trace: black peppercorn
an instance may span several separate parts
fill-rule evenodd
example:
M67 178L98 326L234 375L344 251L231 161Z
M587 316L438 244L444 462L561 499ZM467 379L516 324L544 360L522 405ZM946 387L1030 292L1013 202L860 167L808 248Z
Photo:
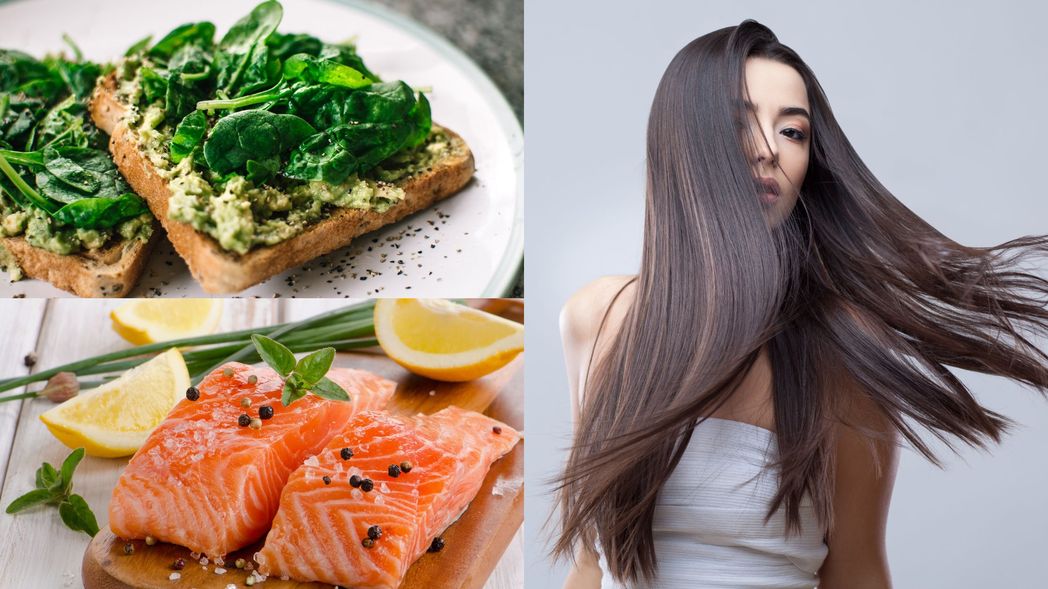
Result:
M499 435L502 433L502 428L499 426L493 426L492 430L494 434Z
M377 525L373 525L368 528L367 533L369 539L376 540L381 537L382 533L381 527Z
M272 406L266 405L259 408L259 418L265 420L271 419L273 417L274 413Z
M444 541L441 537L437 537L433 539L430 548L429 546L428 552L434 553L442 550L446 546Z
M246 414L241 414L238 418L238 423L241 427L245 427L249 426L251 422L251 418Z
M186 391L186 398L191 401L198 401L200 394L199 390L195 387L191 386Z
M352 475L349 480L350 487L359 488L362 483L362 478L357 475Z
M325 485L329 485L331 482L331 478L328 476L324 476L323 475L322 480Z
M374 482L369 478L366 478L361 481L360 486L361 490L365 492L369 492L373 490L374 486Z
M409 473L413 468L413 464L409 461L405 461L400 463L399 467L400 467L401 472L405 473Z
M353 451L349 448L342 448L340 452L340 457L344 460L349 460L353 455Z
M401 474L401 470L400 466L396 464L393 464L388 467L388 475L393 478L397 478Z
M123 551L125 555L130 555L134 553L134 545L129 542L124 544Z
M173 562L172 568L175 570L180 570L184 569L185 565L186 564L184 559L183 558L179 558Z

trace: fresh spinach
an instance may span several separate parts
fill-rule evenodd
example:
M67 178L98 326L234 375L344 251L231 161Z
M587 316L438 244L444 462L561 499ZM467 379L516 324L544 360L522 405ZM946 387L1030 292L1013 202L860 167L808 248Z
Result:
M300 144L305 139L315 134L316 130L302 118L288 114L279 114L261 110L247 110L237 112L220 119L205 142L203 152L209 168L220 174L242 170L249 159L259 161L276 156L281 156Z
M177 163L192 153L200 146L207 129L207 119L203 111L195 110L183 118L176 128L170 144L170 155L172 162Z
M148 56L163 60L171 59L176 52L187 46L193 46L205 51L210 49L214 46L215 25L210 22L205 21L181 25L169 33L148 50ZM129 50L129 54L138 53L149 43L148 38L138 43Z
M275 30L282 18L282 6L277 2L271 0L258 5L252 12L238 21L220 41L215 61L218 91L223 95L232 97L247 94L271 85L276 81L275 77L279 72L279 58L271 58L265 41Z
M310 83L320 83L335 86L355 89L370 86L373 82L367 76L352 68L332 60L319 58L306 54L297 54L290 57L284 62L283 69L284 78L290 80L300 80Z
M149 212L147 205L140 197L133 193L128 192L116 197L83 198L70 203L57 210L52 216L59 221L79 228L102 229L108 229L116 226L125 221Z

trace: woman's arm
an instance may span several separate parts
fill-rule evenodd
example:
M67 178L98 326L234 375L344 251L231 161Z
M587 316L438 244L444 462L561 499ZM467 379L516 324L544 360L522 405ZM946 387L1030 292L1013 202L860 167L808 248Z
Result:
M604 277L589 284L576 293L566 302L561 311L559 321L564 357L570 391L573 426L577 424L581 410L582 396L591 354L605 310L630 277ZM578 546L572 568L565 582L564 589L600 589L602 576L594 550L588 546ZM596 356L600 356L603 344L609 341L609 335L614 333L624 314L623 296L618 299L608 318L597 345Z
M834 526L828 536L828 555L819 572L819 589L888 589L892 587L885 545L886 522L898 463L897 433L880 412L867 402L852 412L852 423L859 423L883 435L886 439L871 440L864 434L852 427L840 425L838 431L834 505Z

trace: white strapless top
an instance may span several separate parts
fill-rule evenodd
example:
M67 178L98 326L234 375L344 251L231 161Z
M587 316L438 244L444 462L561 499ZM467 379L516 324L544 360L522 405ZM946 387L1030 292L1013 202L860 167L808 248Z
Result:
M765 525L764 518L777 488L777 469L762 470L776 455L776 438L773 432L755 425L731 420L709 418L697 426L681 460L660 492L654 517L653 531L659 574L653 582L630 584L627 589L751 589L811 589L817 585L817 572L829 551L824 541L825 530L817 524L810 498L806 497L801 506L801 532L786 536L785 513L780 508ZM625 589L610 575L604 555L599 554L599 563L603 574L602 589Z

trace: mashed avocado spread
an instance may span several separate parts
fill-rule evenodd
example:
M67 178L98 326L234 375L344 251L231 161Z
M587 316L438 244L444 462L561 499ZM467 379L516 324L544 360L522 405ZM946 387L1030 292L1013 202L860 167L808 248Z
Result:
M116 236L126 239L135 239L148 240L153 231L152 217L149 213L123 221L111 229L83 229L61 224L39 209L31 206L28 211L11 203L5 198L0 198L0 236L7 237L24 236L29 244L56 254L67 255L96 250L105 246ZM5 261L14 262L6 250L0 256L0 265L10 266Z
M339 184L316 181L301 181L279 178L273 184L257 185L243 176L235 173L224 176L194 166L194 158L201 157L197 151L185 157L176 165L171 161L169 152L174 126L165 120L165 112L158 101L141 111L132 105L124 119L137 136L139 147L169 186L170 192L168 217L173 220L186 223L215 239L224 249L241 255L257 246L274 245L301 233L310 225L326 218L336 208L350 208L384 212L400 203L404 198L404 190L393 183L429 168L451 152L451 141L443 130L434 129L423 143L415 148L402 150L362 176L351 176ZM141 63L129 59L118 67L118 97L127 104L137 104L141 95L140 80Z

